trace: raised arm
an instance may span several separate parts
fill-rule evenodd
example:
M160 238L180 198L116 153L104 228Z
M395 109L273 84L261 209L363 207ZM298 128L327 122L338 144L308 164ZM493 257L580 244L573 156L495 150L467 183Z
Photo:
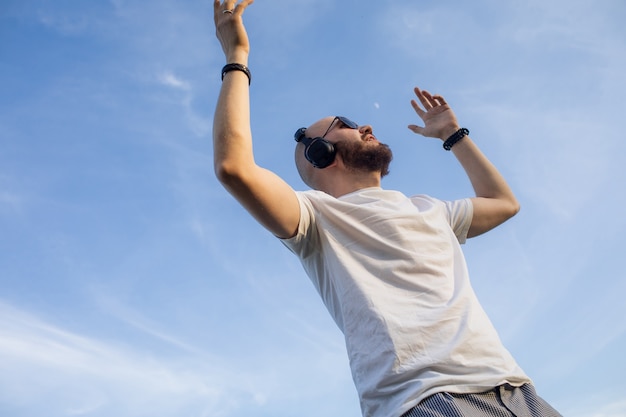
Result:
M274 173L258 166L254 161L250 120L249 79L245 71L238 69L225 72L215 112L213 129L214 165L216 176L223 185L261 224L278 237L285 238L295 235L299 221L300 207L294 191L289 185ZM222 46L227 64L238 64L248 67L249 43L242 17L245 10L254 0L244 0L237 4L235 0L214 0L214 16L217 36Z
M513 216L519 211L519 204L512 191L502 176L496 168L485 156L467 135L452 147L452 151L459 161L467 174L473 187L476 197L472 199L474 214L467 237L473 237L486 232L499 225ZM415 93L424 109L414 100L411 101L412 106L424 123L424 127L409 124L409 129L424 136L438 138L444 141L460 129L454 113L444 99L438 95L432 95L415 87Z

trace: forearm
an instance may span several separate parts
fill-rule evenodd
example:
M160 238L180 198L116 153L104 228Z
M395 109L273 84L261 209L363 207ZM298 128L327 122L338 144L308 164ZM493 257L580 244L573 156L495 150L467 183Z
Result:
M469 137L465 136L451 146L452 151L461 164L469 178L474 190L476 197L472 199L473 209L473 216L471 225L467 237L472 237L483 233L497 226L519 212L519 204L512 191L502 176L496 168L485 156L478 147ZM413 132L429 137L435 137L445 141L460 129L456 117L441 95L433 95L416 87L414 90L424 108L423 110L415 100L410 101L418 116L424 121L424 127L412 124L408 126Z
M474 214L468 234L470 238L486 232L503 223L515 215L519 211L520 206L515 196L505 180L496 168L485 156L478 147L469 137L465 137L451 148L453 152L466 172L474 189L476 197L472 199L473 210Z
M473 141L469 137L465 137L452 147L452 151L463 167L469 178L475 193L476 197L499 199L507 201L514 205L518 205L517 201L512 191L503 177L497 169L487 158Z
M239 170L244 169L246 165L253 163L252 138L250 124L249 80L245 73L237 70L225 73L214 116L213 130L214 164L217 175L221 179L225 176L232 175ZM247 66L247 54L240 54L227 58L227 63L239 63Z

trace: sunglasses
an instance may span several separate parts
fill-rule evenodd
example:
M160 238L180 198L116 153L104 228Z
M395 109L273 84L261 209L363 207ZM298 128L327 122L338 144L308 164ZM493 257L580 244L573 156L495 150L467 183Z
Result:
M334 125L337 120L343 125L351 129L358 129L359 125L355 122L345 117L341 116L336 116L331 123L324 134L320 137L324 139ZM304 141L305 145L307 144L307 138L305 134L306 128L303 127L297 130L294 136L296 142Z

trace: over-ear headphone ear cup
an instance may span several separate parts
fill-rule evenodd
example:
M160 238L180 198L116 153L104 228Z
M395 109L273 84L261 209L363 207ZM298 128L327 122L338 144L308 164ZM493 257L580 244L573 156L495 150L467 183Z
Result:
M322 169L332 164L335 158L336 152L334 145L323 138L315 138L307 147L305 150L305 156L308 161L312 163L314 167Z

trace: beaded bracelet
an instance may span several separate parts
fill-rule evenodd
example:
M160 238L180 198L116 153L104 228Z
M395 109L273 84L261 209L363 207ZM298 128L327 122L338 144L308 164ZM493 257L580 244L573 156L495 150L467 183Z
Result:
M469 130L465 128L461 128L458 130L453 134L443 143L443 147L445 150L450 151L453 145L454 145L464 137L469 134Z
M245 73L248 78L249 84L250 86L251 80L251 73L248 67L242 64L234 63L230 63L225 65L222 69L221 76L222 81L223 81L225 74L231 71L240 71Z

